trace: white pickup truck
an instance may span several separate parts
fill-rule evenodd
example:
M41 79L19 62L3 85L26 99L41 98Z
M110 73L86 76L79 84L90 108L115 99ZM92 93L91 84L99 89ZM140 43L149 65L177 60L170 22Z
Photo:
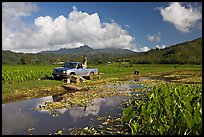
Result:
M91 80L95 77L93 76L98 74L98 68L84 68L82 63L80 62L65 62L63 66L62 67L54 68L52 74L55 79L58 78L67 78L71 77L71 75L81 76L85 77L83 76L88 76L90 80Z

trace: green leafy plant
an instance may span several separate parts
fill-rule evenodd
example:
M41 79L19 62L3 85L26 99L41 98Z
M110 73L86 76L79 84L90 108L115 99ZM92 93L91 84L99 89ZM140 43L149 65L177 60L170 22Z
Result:
M136 134L165 135L169 134L174 135L198 135L202 134L202 86L194 84L195 85L175 84L165 84L158 87L154 87L151 92L151 93L147 95L147 100L135 100L134 97L128 107L123 110L122 122L127 123L130 129L132 134Z

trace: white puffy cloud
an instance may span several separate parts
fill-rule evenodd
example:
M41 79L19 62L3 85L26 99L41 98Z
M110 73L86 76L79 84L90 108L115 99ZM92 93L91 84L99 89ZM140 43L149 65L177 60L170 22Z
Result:
M190 29L195 27L198 22L202 20L202 10L201 6L196 7L192 7L188 2L187 6L181 5L186 3L172 2L168 7L164 8L159 8L160 11L164 21L170 22L170 23L174 24L175 27L180 31L184 33L189 32L190 32Z
M38 7L37 8L36 4L26 2L24 3L8 3L4 2L2 12L3 17L2 24L2 45L3 50L9 50L17 52L21 52L34 53L39 52L45 50L56 50L62 48L73 48L81 46L85 44L97 49L104 48L114 47L126 49L134 50L135 46L134 42L134 37L130 36L127 31L120 26L120 25L113 21L109 23L105 22L101 23L98 13L89 14L85 12L78 11L77 7L73 6L73 11L69 13L67 17L61 15L56 18L52 18L51 16L42 16L35 18L32 28L21 19L22 16L29 16L33 12L37 11ZM12 24L13 20L16 22L11 25L6 24L8 23Z
M33 12L37 11L38 9L37 5L35 3L25 2L3 2L2 5L2 25L8 29L17 30L18 30L25 27L25 25L21 18L22 17L30 16Z
M30 15L30 14L38 9L37 5L33 3L27 2L4 2L2 3L3 9L2 9L5 14L8 15L15 17L26 16Z
M161 49L163 49L167 47L164 45L156 45L156 48Z
M139 49L141 50L139 51L146 52L150 50L150 48L148 47L143 47Z
M22 44L22 43L26 44L27 38L31 36L32 32L31 28L28 28L29 25L22 21L22 17L30 16L33 12L37 11L38 9L37 5L35 3L25 2L3 2L2 5L2 49L5 50L10 50L19 52L20 51L24 51L24 48L28 48L29 44L26 45L26 46Z
M146 52L152 49L146 46L145 47L139 48L134 49L133 51L138 52Z
M160 42L161 39L160 36L162 34L158 33L157 35L151 35L149 34L147 35L147 39L152 42Z

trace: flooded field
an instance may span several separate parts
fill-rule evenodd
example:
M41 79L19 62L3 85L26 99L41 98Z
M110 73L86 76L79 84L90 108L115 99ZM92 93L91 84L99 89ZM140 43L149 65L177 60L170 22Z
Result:
M87 81L78 83L69 83L73 86L84 90L74 91L66 89L62 86L67 83L59 81L47 80L27 81L20 83L8 84L4 84L2 89L3 93L2 102L2 134L5 135L113 135L156 134L190 134L195 135L202 134L202 83L202 74L201 70L179 70L160 72L160 67L158 72L152 73L148 73L144 70L143 74L147 74L142 76L129 75L123 78L113 77L105 79L99 79L91 81ZM152 118L152 112L159 115L154 116L161 116ZM136 123L142 120L147 121L144 123ZM163 119L163 123L168 123L166 126L160 123ZM173 123L169 122L173 119L175 119ZM135 129L136 125L139 130ZM137 109L139 103L140 108ZM129 123L128 128L126 122ZM157 130L161 128L161 132ZM190 108L194 109L192 112Z
M107 117L115 118L121 116L123 106L121 104L125 102L130 98L129 96L117 95L110 97L101 98L97 98L93 100L85 106L77 106L64 108L60 109L56 109L51 111L43 109L35 111L35 108L38 108L47 102L59 102L62 98L62 94L50 96L45 97L32 99L16 102L2 104L2 135L42 135L57 134L62 131L64 135L70 135L70 129L75 128L84 128L88 126L96 126L103 121L97 119L101 117L109 118ZM133 93L130 89L139 89L144 87L139 85L133 84L126 84L120 85L114 84L102 85L101 88L108 88L113 87L120 91L129 93ZM137 92L137 94L145 94L145 92Z

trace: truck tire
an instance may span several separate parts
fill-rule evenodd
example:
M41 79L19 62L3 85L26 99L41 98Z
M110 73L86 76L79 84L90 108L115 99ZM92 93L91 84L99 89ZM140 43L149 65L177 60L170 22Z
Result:
M71 73L70 76L70 82L75 82L75 79L72 77L76 75L73 73Z
M93 80L94 76L94 73L92 71L89 75L89 79L92 80Z
M57 80L59 78L55 75L53 75L53 79Z

